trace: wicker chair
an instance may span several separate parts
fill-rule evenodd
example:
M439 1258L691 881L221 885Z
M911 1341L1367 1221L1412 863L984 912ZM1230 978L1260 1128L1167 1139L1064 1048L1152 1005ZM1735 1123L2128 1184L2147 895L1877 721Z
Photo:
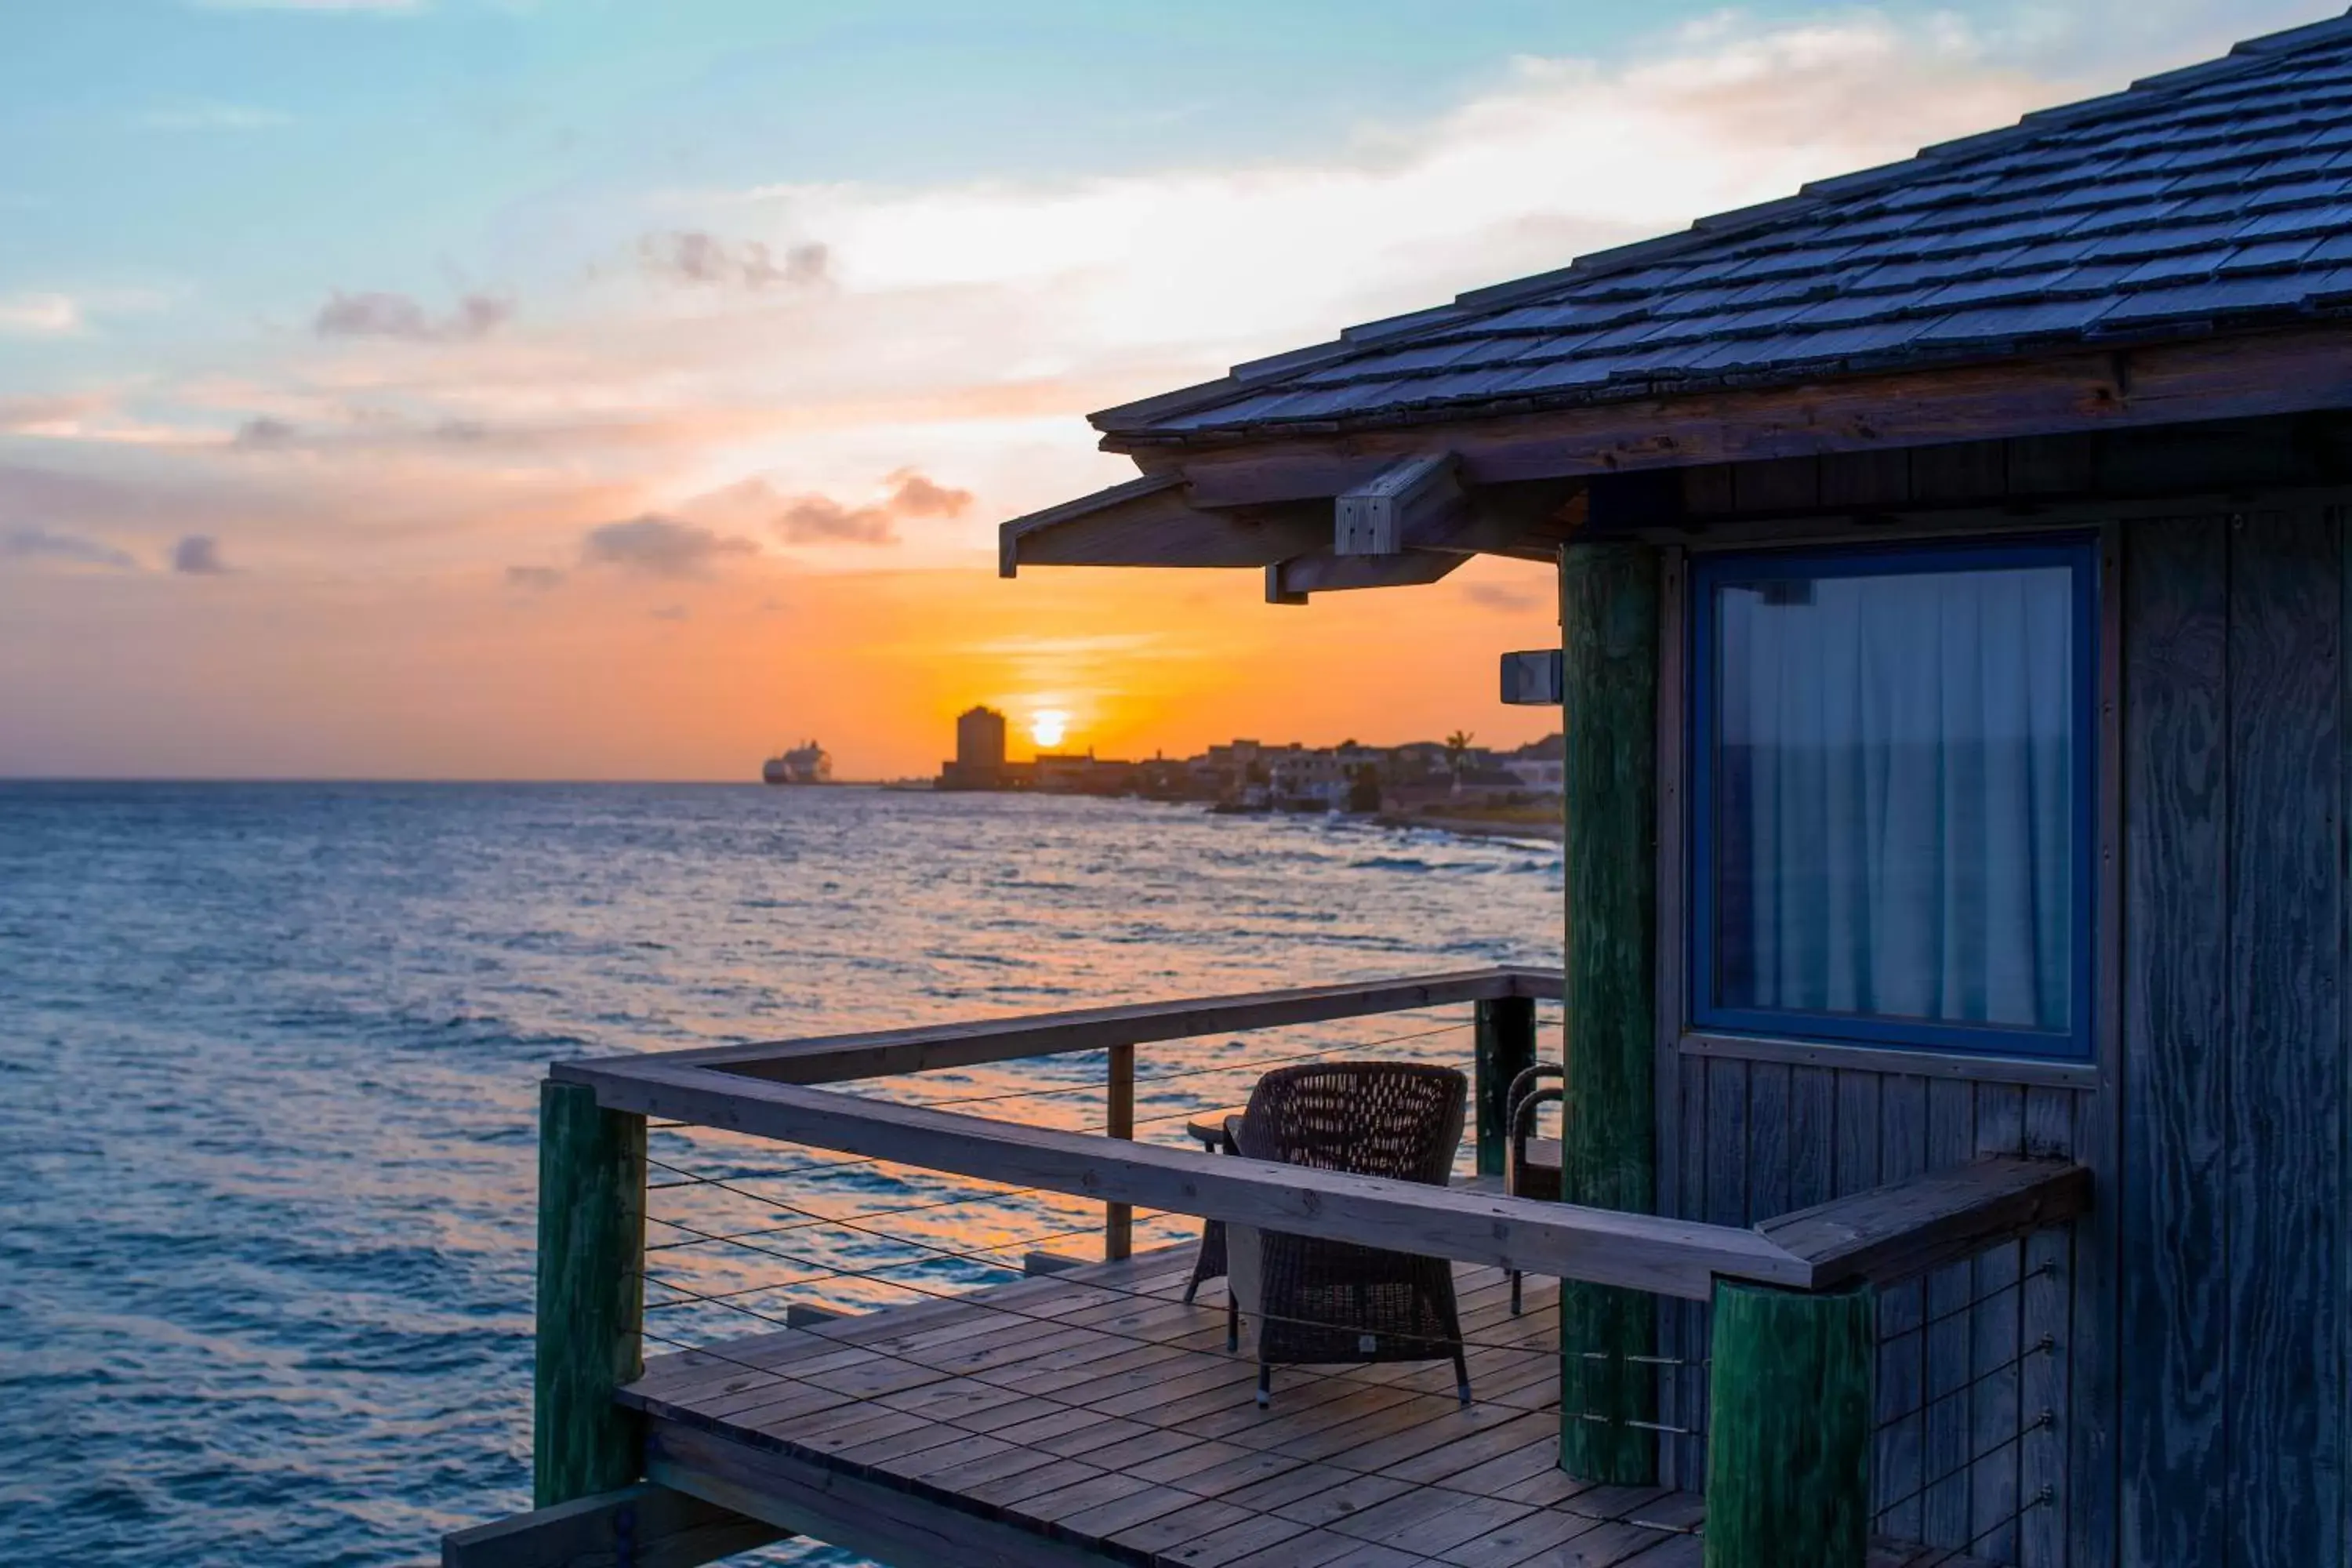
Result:
M1255 1248L1255 1268L1234 1257L1235 1286L1255 1275L1259 1405L1270 1403L1272 1365L1452 1359L1461 1401L1469 1404L1470 1388L1451 1268L1448 1261L1373 1247L1233 1226L1227 1234L1231 1249ZM1248 1158L1444 1185L1461 1139L1468 1086L1459 1070L1415 1064L1364 1062L1317 1064L1272 1070L1259 1081L1236 1131L1239 1152ZM1229 1345L1237 1343L1241 1289L1229 1309Z
M1563 1088L1538 1088L1544 1079L1564 1079L1564 1069L1558 1064L1538 1063L1517 1074L1505 1096L1507 1137L1504 1189L1511 1196L1557 1202L1564 1197L1560 1145L1553 1144L1547 1161L1542 1149L1530 1147L1543 1142L1533 1138L1538 1113L1544 1103L1564 1103ZM1522 1272L1515 1269L1510 1274L1510 1311L1515 1316L1522 1314Z

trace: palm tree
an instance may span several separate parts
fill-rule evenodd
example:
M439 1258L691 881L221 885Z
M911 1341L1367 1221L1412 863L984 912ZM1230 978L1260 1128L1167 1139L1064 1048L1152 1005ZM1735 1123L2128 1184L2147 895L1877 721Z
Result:
M1452 794L1458 795L1460 790L1462 762L1475 737L1470 731L1456 731L1446 737L1444 742L1446 751L1452 783Z

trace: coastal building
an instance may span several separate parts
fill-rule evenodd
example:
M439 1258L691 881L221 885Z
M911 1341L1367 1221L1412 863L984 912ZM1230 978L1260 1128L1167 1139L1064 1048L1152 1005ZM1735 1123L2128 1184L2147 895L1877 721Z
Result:
M985 706L976 706L959 716L957 722L957 761L960 766L979 774L1000 770L1005 763L1007 725L1004 714Z
M1564 736L1556 732L1496 758L1496 764L1525 789L1542 794L1559 795L1564 789L1565 750Z
M1117 795L1124 793L1137 781L1138 764L1127 761L1097 758L1091 751L1084 753L1038 753L1033 763L1034 787L1045 793Z
M948 790L998 790L1015 786L1015 779L1008 771L1006 753L1007 723L1003 712L978 704L959 716L956 724L957 756L943 764L937 787Z
M792 1531L895 1563L1528 1564L2341 1568L2352 1556L2352 940L2347 624L2352 573L2352 20L2246 43L2226 58L1411 314L1093 416L1138 478L1003 526L1001 566L1229 567L1262 572L1269 601L1431 584L1478 553L1543 563L1559 584L1565 815L1564 965L1349 982L1310 971L1286 989L834 1037L554 1063L544 1089L536 1513L495 1527L500 1550L599 1535L571 1552ZM785 1321L640 1367L649 1118L1104 1203L1104 1262L849 1321ZM1166 1039L1466 1004L1480 1191L1135 1142L1136 1053ZM1321 1369L1256 1404L1206 1251L1130 1256L1132 1204L1293 1238L1445 1259L1467 1308L1468 1369ZM1041 1056L1103 1064L1101 1134L823 1086ZM1517 1189L1502 1090L1533 1055L1540 1002L1559 1005L1558 1200Z
M1335 750L1308 748L1296 745L1283 750L1268 763L1268 784L1272 799L1286 806L1311 806L1336 810L1347 807L1350 781L1349 769Z

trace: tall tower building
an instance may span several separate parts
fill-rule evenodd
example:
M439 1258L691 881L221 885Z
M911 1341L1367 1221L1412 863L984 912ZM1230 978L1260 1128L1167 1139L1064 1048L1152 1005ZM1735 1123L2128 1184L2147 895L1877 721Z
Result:
M957 763L970 775L1000 773L1005 763L1007 726L1004 714L985 706L976 706L959 716L957 722Z

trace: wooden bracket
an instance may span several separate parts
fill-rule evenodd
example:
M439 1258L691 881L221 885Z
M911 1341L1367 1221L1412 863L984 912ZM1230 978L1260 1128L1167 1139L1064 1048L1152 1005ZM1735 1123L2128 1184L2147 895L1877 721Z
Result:
M1422 584L1436 582L1467 562L1469 554L1409 547L1394 554L1352 555L1321 551L1271 564L1266 568L1266 601L1272 605L1304 605L1311 593Z
M1456 475L1456 461L1449 452L1409 458L1385 468L1370 480L1339 493L1335 500L1333 552L1340 556L1383 556L1398 554L1408 547L1408 534L1434 522L1448 521L1466 508L1467 497Z

